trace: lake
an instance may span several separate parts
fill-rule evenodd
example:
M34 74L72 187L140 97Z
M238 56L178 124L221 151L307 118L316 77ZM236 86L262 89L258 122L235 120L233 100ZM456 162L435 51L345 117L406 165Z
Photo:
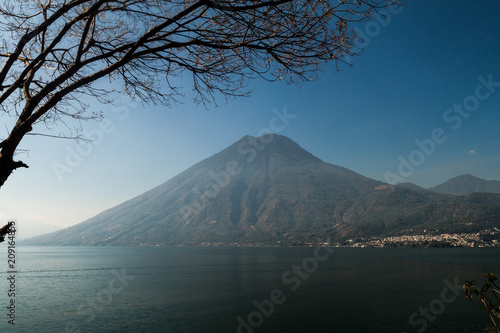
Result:
M0 248L2 275L0 286L1 303L0 332L251 332L338 332L343 333L366 332L460 332L461 328L485 324L489 320L485 311L466 300L460 288L464 280L483 281L482 272L500 272L500 248L411 249L321 248L178 247L17 247L15 280L15 326L8 324L9 287L6 246Z

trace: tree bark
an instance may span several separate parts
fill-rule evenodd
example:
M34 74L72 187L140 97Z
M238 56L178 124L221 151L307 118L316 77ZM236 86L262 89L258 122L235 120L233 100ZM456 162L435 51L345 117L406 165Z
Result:
M20 161L14 161L14 155L17 148L24 135L32 130L31 125L23 123L19 120L17 125L14 128L8 138L1 142L0 143L0 188L1 188L13 171L17 169L22 167L29 168L24 162Z
M0 156L0 188L2 187L5 182L15 169L22 167L27 168L28 168L28 165L27 165L21 161L15 161L11 158L6 157L5 158L4 155Z

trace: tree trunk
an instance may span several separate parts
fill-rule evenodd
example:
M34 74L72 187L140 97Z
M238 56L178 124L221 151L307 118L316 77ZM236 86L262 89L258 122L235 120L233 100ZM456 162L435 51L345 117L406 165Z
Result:
M12 173L16 169L22 167L28 168L28 165L21 161L14 161L13 157L18 146L21 140L27 132L28 133L32 129L31 125L27 125L27 126L23 124L19 125L20 121L18 122L7 139L0 143L0 188L2 187L8 178Z
M28 168L28 165L20 161L13 161L13 159L6 156L0 155L0 189L15 169L22 167Z

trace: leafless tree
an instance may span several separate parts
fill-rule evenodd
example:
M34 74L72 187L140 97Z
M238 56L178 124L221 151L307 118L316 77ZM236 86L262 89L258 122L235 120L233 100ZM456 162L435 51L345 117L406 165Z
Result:
M494 273L484 273L486 280L480 290L477 286L475 281L465 281L463 288L464 289L466 298L473 302L473 299L478 298L488 313L490 319L493 326L489 326L484 329L482 333L500 333L500 287L497 283L498 279ZM462 330L463 333L468 331Z
M258 76L271 81L284 79L293 82L315 79L320 68L330 61L339 64L347 56L357 55L359 38L352 29L351 23L366 20L375 12L385 7L397 4L398 0L335 0L331 1L309 0L256 0L249 1L211 0L3 0L0 6L0 113L14 118L14 123L0 142L0 188L15 169L28 166L14 157L21 141L27 135L34 135L38 125L50 128L71 119L77 120L99 118L100 114L91 112L84 96L91 96L105 103L110 103L109 94L115 91L101 88L95 84L99 79L118 80L123 88L122 92L148 103L161 103L171 107L182 95L182 91L171 79L187 72L192 79L196 102L208 103L220 95L229 98L248 95L247 80ZM57 137L78 137L79 133L72 130L68 133L50 135Z

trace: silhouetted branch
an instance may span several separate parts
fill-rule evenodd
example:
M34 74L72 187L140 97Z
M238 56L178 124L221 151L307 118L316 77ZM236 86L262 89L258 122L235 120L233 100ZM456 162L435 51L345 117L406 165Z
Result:
M122 92L145 102L169 106L182 96L182 91L171 83L172 79L188 72L193 77L194 101L200 103L215 103L217 95L228 99L249 95L247 80L257 77L270 81L283 80L298 82L317 78L319 71L328 63L341 64L346 56L357 56L360 39L348 25L352 22L363 21L382 8L399 4L397 0L350 0L334 1L318 0L304 1L282 0L252 1L179 0L171 1L141 0L29 0L23 1L5 0L0 5L0 42L0 53L3 63L0 73L0 111L15 118L16 122L0 147L2 156L0 168L4 173L0 178L0 188L10 173L12 157L23 137L41 123L47 125L69 118L78 120L93 119L87 115L88 106L81 103L81 96L91 96L100 101L106 100L114 88L96 89L92 86L100 79L118 80L123 86Z

